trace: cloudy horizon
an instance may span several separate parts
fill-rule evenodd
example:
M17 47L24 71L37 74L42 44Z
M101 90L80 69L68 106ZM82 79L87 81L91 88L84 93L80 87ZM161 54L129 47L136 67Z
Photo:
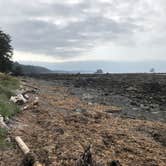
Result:
M154 67L160 72L165 72L166 68L165 64L166 60L165 52L166 52L166 31L166 0L137 0L139 1L131 0L69 0L65 1L51 0L31 0L27 1L15 0L6 0L4 1L0 1L0 29L11 35L12 39L12 43L14 50L13 60L26 64L41 65L52 69L69 70L87 70L88 66L93 65L92 69L105 68L105 71L112 71L119 72L124 70L124 72L147 72L148 68Z

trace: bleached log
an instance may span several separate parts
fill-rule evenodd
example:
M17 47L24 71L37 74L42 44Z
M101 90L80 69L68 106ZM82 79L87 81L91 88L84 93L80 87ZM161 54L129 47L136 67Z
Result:
M25 155L29 153L30 151L30 150L27 146L19 136L15 137L15 140L22 151Z

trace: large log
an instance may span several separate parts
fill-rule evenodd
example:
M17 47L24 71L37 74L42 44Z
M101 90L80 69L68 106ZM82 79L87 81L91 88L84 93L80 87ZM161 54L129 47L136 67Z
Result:
M25 155L29 153L30 151L30 149L28 147L18 135L16 138L15 136L15 140L22 151Z

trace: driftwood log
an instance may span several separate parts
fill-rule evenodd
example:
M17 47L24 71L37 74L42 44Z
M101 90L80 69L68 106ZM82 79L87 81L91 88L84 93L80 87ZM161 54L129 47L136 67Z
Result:
M16 139L15 140L20 148L24 154L25 155L29 153L30 151L30 150L27 146L19 136L18 136L14 138Z

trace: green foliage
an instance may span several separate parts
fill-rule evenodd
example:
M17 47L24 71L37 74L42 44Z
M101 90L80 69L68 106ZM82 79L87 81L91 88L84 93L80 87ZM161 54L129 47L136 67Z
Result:
M8 102L0 101L0 113L3 117L7 117L11 118L13 116L17 113L21 111L20 110L18 106L10 102Z
M20 111L19 107L15 104L11 102L9 102L10 97L15 94L14 91L19 88L19 80L11 76L4 74L0 73L0 113L3 117L7 117L10 118L16 114ZM8 132L4 129L0 128L0 149L5 148L9 146L11 145L5 141L7 133Z
M18 106L13 103L9 102L10 97L13 95L14 95L14 91L18 88L19 88L19 81L15 78L4 74L0 74L0 114L5 117L10 117L17 113L18 111L19 113L19 109Z
M15 90L15 89L19 88L19 80L17 78L4 74L0 73L0 86L6 89L7 89L7 88L11 90Z
M2 75L4 76L0 77L0 114L5 117L11 117L17 113L19 112L19 108L16 104L9 102L10 97L13 95L14 95L14 91L19 87L19 81L16 79L10 76L8 76Z
M12 71L13 75L18 76L22 75L23 73L22 66L20 65L14 66L13 64L13 68Z
M13 54L13 49L11 45L10 46L11 39L9 35L4 33L4 32L0 30L0 71L3 72L7 72L11 70L12 68L12 63L11 59Z
M10 143L6 141L7 133L8 132L4 129L0 128L0 149L3 149L7 147L10 147L12 145Z

